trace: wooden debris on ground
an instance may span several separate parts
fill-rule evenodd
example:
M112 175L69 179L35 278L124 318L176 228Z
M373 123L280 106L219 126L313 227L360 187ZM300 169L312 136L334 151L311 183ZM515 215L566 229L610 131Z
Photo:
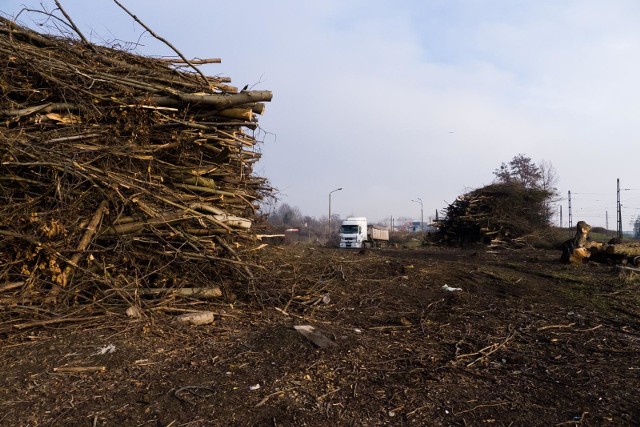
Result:
M590 260L609 263L628 264L635 266L640 265L640 243L634 242L624 243L613 240L607 244L590 240L589 234L591 230L591 226L583 221L579 221L576 226L576 232L575 237L564 242L561 248L562 250L561 261L565 263L578 264L583 264Z
M442 242L460 244L479 242L490 243L495 245L504 246L511 244L517 247L522 245L518 238L526 235L547 224L542 214L542 205L548 193L544 190L532 188L528 188L516 183L497 183L480 188L460 196L446 208L444 217L435 224Z
M73 303L118 300L127 304L140 296L139 289L172 288L201 289L195 297L221 292L213 283L229 277L250 278L252 265L241 258L240 253L258 247L255 228L258 203L273 192L266 179L253 175L253 166L260 157L256 136L257 118L273 95L268 91L239 91L224 77L206 77L195 66L196 61L155 59L74 39L41 34L0 16L0 162L0 280L0 306L3 297L29 305L44 302L65 306Z
M574 238L570 239L563 243L562 250L561 261L573 264L581 264L587 261L592 255L603 251L603 244L598 242L594 242L590 240L589 235L592 227L584 221L579 221L576 226L576 233Z
M310 325L297 325L293 327L296 331L306 338L319 348L324 349L336 345L336 343L330 339L315 327Z
M194 325L203 325L210 324L214 322L214 313L210 311L202 311L198 312L188 313L181 315L177 316L175 319L182 323L186 323Z
M613 244L607 245L605 251L610 254L620 254L631 257L640 257L640 243L636 242L622 242L624 243Z
M59 367L53 368L53 372L60 373L81 373L90 372L88 373L95 372L106 372L106 366L88 366L86 367Z

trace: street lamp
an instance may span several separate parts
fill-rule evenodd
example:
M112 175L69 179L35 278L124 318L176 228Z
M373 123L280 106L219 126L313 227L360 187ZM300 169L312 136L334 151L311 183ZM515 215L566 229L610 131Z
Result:
M329 241L331 237L331 194L337 191L339 191L343 189L341 188L343 187L332 190L329 194L329 230L328 237Z
M423 212L423 201L420 199L422 198L417 198L417 200L410 200L413 202L420 203L421 209L421 232L424 233L424 229Z

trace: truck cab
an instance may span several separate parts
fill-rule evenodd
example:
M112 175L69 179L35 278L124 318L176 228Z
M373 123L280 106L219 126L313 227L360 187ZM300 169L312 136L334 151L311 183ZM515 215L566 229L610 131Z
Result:
M339 231L340 241L340 248L363 248L368 238L367 233L367 219L364 217L350 217L343 221Z

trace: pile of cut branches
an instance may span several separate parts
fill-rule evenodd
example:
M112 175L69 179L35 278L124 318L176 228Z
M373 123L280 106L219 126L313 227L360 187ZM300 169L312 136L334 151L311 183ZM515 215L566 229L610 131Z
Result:
M0 17L0 303L5 306L50 302L62 307L83 301L104 302L123 299L132 305L145 289L207 288L234 279L251 278L251 266L241 255L257 246L254 222L259 201L273 192L266 179L253 176L253 166L260 156L255 135L258 115L272 96L270 91L238 91L227 78L206 77L195 65L218 60L188 60L176 51L182 59L170 60L145 57L87 42L80 33L80 40L37 33Z
M548 226L546 215L545 202L549 196L549 192L542 189L526 187L518 183L496 183L472 191L460 196L446 208L443 219L435 223L439 237L446 242L457 243L483 242L487 243L497 239L513 240Z

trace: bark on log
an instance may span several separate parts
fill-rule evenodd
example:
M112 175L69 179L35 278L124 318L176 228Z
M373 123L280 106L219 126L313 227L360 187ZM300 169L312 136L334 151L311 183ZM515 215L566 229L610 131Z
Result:
M248 108L241 108L237 107L235 108L231 108L219 111L218 114L223 117L232 118L242 120L251 121L255 121L252 109Z
M640 256L640 245L636 243L637 244L622 244L608 245L606 248L606 252L610 254L618 254L630 256Z
M172 107L181 106L185 104L196 104L209 105L221 110L248 103L265 102L272 101L272 91L249 91L236 94L217 94L195 93L190 94L186 93L179 93L175 96L152 96L148 101L156 105ZM146 103L141 100L140 103Z

